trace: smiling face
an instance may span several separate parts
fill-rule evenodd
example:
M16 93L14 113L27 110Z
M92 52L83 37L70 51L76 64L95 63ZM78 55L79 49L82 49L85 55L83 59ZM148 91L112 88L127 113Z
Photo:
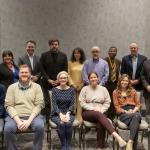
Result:
M76 61L79 61L81 57L81 54L79 50L75 50L74 53L74 57Z
M94 87L98 85L98 77L95 73L91 73L89 77L90 85Z
M121 87L125 89L127 89L127 88L129 84L129 79L126 77L124 77L121 81Z
M28 42L26 46L27 53L31 56L33 56L36 46L34 43L30 42Z
M98 59L100 56L100 48L96 46L92 47L91 51L93 59Z
M19 70L19 81L23 83L24 84L28 84L30 80L31 76L31 73L29 67L20 67Z
M138 53L138 47L137 43L131 43L129 47L130 49L131 54L132 56L136 56Z
M3 56L3 62L6 64L13 63L13 57L12 56L7 54L8 55Z
M109 57L113 59L113 57L114 59L117 54L117 48L113 47L109 49L108 53Z
M59 76L58 81L61 86L63 86L67 85L68 81L68 76L64 73L63 73Z

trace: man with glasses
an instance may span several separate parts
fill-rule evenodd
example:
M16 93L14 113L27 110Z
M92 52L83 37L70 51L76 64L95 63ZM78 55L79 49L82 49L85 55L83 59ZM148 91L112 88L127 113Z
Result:
M100 48L97 46L93 46L91 49L92 58L89 59L85 61L83 69L83 73L82 74L84 85L88 85L89 83L88 77L89 73L94 72L96 72L98 75L100 79L99 80L99 84L103 86L104 86L108 79L109 74L109 70L108 63L104 60L101 58L100 57Z

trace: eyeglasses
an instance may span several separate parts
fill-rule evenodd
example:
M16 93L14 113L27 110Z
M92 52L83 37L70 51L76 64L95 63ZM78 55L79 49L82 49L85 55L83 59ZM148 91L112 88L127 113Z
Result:
M61 77L58 79L67 79L67 77Z
M92 51L92 53L99 53L99 51Z

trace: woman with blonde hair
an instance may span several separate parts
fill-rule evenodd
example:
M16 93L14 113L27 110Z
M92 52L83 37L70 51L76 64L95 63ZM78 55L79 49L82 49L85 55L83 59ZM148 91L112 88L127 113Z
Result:
M59 83L59 85L58 86L53 88L52 91L52 104L53 110L51 116L51 120L55 123L57 124L57 130L59 138L61 142L61 150L71 150L72 129L72 125L74 120L74 106L75 96L74 89L68 86L68 73L64 71L62 71L57 75L57 79Z
M138 131L139 124L141 120L140 108L141 106L139 96L138 96L136 91L131 85L130 79L128 75L127 74L123 74L119 79L116 90L114 90L113 95L113 100L116 111L119 116L120 121L121 121L127 125L129 127L130 131L130 138L128 141L127 145L126 150L130 150L134 149L135 150L137 149Z

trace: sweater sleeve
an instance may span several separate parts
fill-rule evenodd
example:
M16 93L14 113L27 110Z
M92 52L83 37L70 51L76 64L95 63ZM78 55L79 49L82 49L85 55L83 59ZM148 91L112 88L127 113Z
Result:
M113 93L113 101L116 111L117 114L119 114L123 112L125 111L121 108L121 107L119 103L118 97L117 96L117 92L115 90Z
M11 117L13 118L18 115L16 109L14 107L15 103L14 90L13 85L11 85L10 87L9 85L6 95L5 102L5 106L6 110Z
M107 111L110 106L110 102L111 102L110 96L107 89L105 87L104 93L105 91L105 101L103 105L102 104L101 112L103 113Z
M42 108L44 108L44 99L41 87L38 85L36 89L35 95L36 95L34 106L35 104L35 106L32 111L34 113L37 115L41 112Z
M86 103L86 94L88 91L86 86L84 87L83 87L80 93L79 97L79 101L82 108L86 110L94 110L94 107L89 104L91 103Z

